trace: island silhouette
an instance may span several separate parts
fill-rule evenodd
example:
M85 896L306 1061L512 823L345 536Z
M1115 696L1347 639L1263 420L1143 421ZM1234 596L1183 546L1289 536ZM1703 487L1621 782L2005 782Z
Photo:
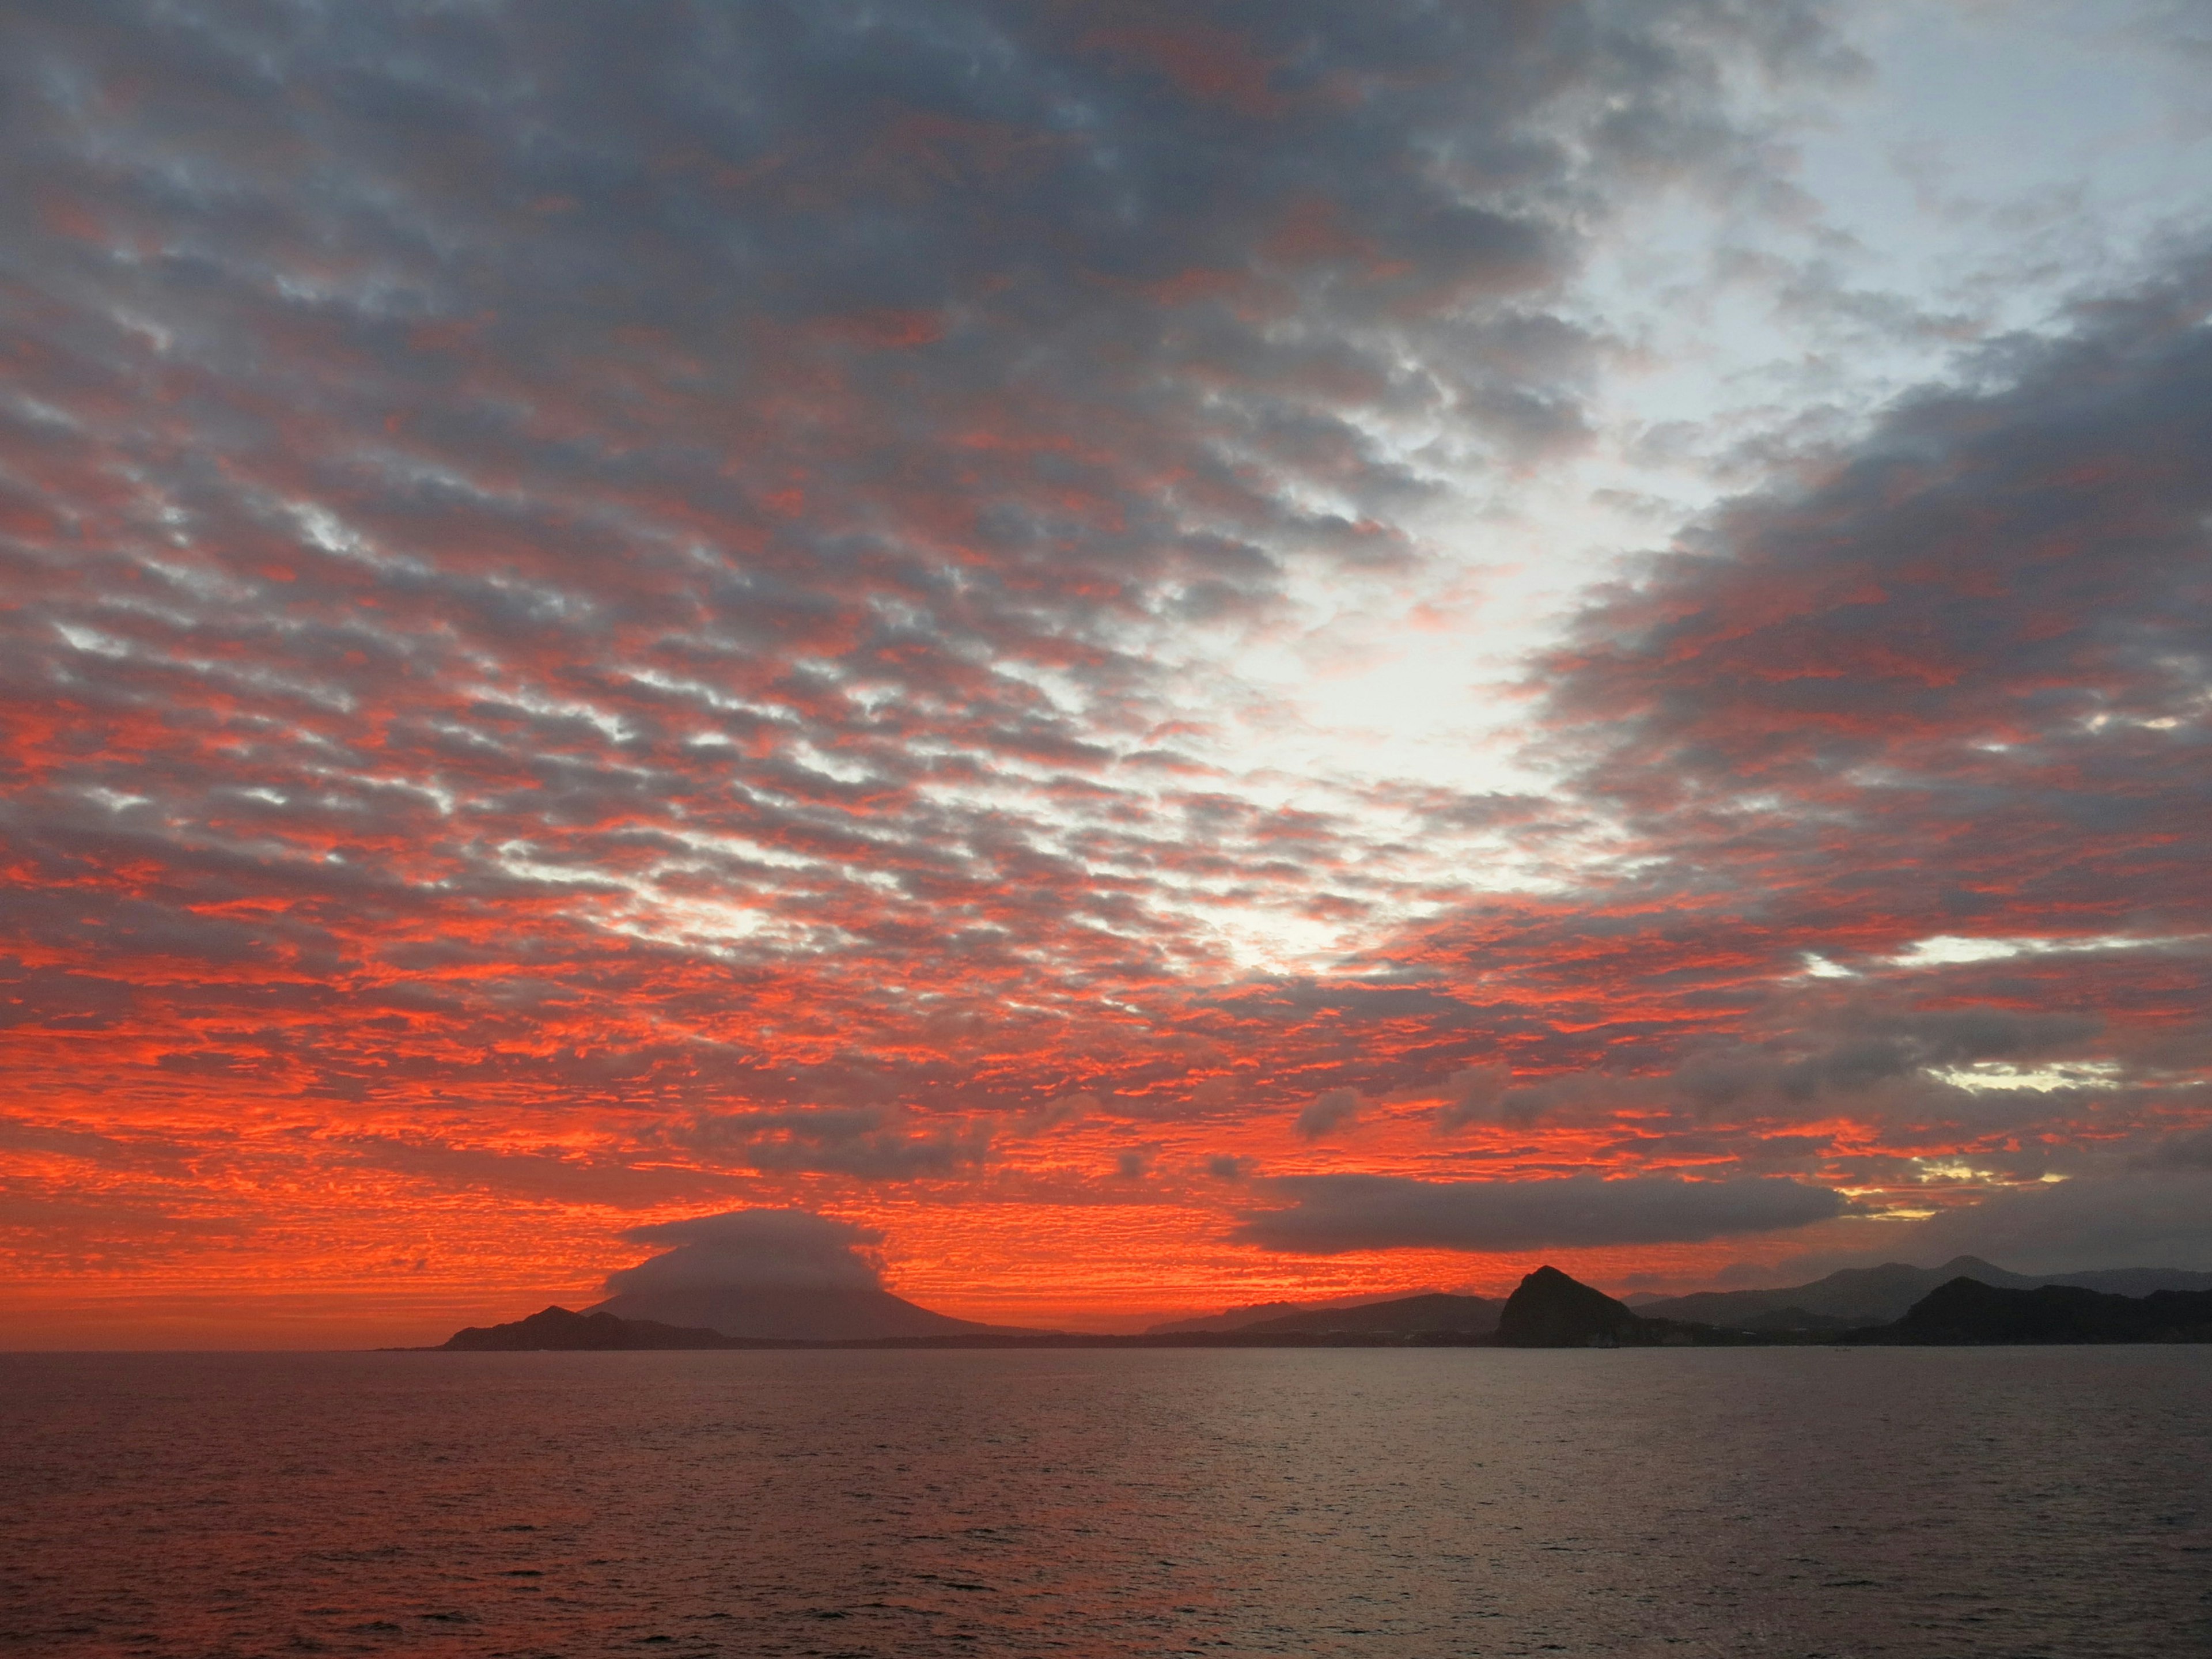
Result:
M1814 1323L1776 1322L1772 1306L1749 1310L1737 1324L1694 1321L1653 1312L1692 1298L1632 1307L1547 1264L1528 1273L1504 1303L1437 1293L1262 1320L1229 1329L1157 1329L1133 1336L994 1328L937 1315L878 1289L854 1301L834 1297L777 1330L762 1331L781 1298L699 1297L694 1306L738 1308L753 1329L741 1333L623 1315L607 1304L582 1313L553 1305L520 1321L458 1331L437 1352L622 1351L836 1347L1488 1346L1507 1348L1805 1346L1939 1346L2212 1341L2212 1288L2157 1289L2138 1297L2051 1281L1998 1285L1958 1273L1925 1291L1893 1317L1852 1323L1788 1303L1782 1306ZM1888 1295L1934 1271L1890 1264L1849 1284L1856 1292L1875 1285ZM2212 1279L2173 1270L2140 1270L2163 1278Z

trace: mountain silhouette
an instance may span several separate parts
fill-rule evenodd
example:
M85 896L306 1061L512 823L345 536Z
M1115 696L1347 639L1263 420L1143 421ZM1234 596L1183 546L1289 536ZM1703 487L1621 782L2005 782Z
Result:
M1145 1334L1161 1335L1242 1330L1262 1323L1310 1316L1329 1314L1410 1298L1407 1294L1386 1292L1304 1301L1279 1300L1229 1308L1217 1314L1182 1317L1147 1326Z
M2159 1291L2212 1290L2212 1273L2154 1268L2109 1269L2045 1275L2021 1275L1973 1256L1961 1255L1936 1267L1924 1269L1901 1263L1835 1272L1813 1283L1779 1288L1706 1292L1638 1302L1639 1316L1699 1322L1734 1329L1814 1330L1883 1324L1896 1321L1927 1294L1956 1279L1966 1278L1993 1288L2025 1290L2054 1284L2136 1297Z
M836 1340L968 1334L1017 1334L1014 1328L982 1324L936 1313L877 1287L833 1285L696 1285L625 1291L598 1304L588 1311L679 1327L702 1328L732 1338Z
M726 1346L726 1338L711 1329L679 1328L647 1321L629 1321L604 1313L580 1313L555 1305L519 1321L488 1328L466 1327L441 1345L443 1350L465 1352L617 1351L714 1348Z
M1492 1298L1436 1292L1347 1308L1303 1310L1282 1316L1243 1324L1233 1328L1249 1334L1281 1334L1349 1333L1410 1335L1433 1333L1484 1335L1498 1329L1503 1304Z
M1656 1340L1656 1332L1623 1304L1547 1264L1526 1276L1507 1300L1498 1317L1497 1338L1502 1346L1528 1347L1574 1347L1616 1345Z
M1853 1334L1852 1341L1880 1344L1961 1345L2212 1341L2212 1291L2160 1291L2138 1298L2064 1285L2000 1288L1960 1276L1935 1289L1893 1324Z

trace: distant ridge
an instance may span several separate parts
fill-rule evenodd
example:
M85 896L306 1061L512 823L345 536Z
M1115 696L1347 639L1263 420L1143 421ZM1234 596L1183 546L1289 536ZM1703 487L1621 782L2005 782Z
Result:
M2212 1289L2212 1273L2151 1267L2087 1270L2044 1275L2022 1275L1969 1255L1924 1269L1902 1263L1841 1270L1807 1285L1666 1297L1639 1293L1620 1300L1638 1317L1764 1334L1837 1332L1893 1322L1923 1297L1953 1279L1965 1277L2002 1289L2061 1285L2127 1296ZM1273 1302L1228 1309L1218 1314L1163 1322L1146 1327L1146 1336L1238 1331L1261 1334L1451 1331L1478 1334L1495 1330L1501 1300L1425 1292L1412 1296L1350 1298L1313 1303Z
M1892 1262L1871 1268L1839 1270L1810 1284L1778 1288L1707 1292L1640 1302L1634 1311L1645 1317L1686 1321L1741 1329L1832 1329L1890 1323L1931 1291L1955 1279L1966 1278L1993 1288L2025 1290L2046 1285L2063 1285L2136 1297L2155 1291L2212 1290L2212 1273L2161 1268L2109 1269L2034 1276L2014 1273L1976 1257L1962 1255L1932 1269Z
M1408 1334L1446 1333L1482 1335L1497 1330L1503 1303L1491 1298L1436 1292L1345 1308L1305 1310L1231 1328L1249 1334L1358 1333Z
M443 1351L468 1352L622 1351L710 1349L728 1346L728 1339L710 1329L679 1328L647 1321L629 1321L605 1313L579 1313L554 1304L520 1321L487 1328L467 1327L441 1345Z
M1332 1314L1410 1298L1407 1293L1389 1292L1306 1301L1279 1300L1229 1308L1218 1314L1182 1317L1147 1326L1145 1334L1159 1335L1239 1330L1285 1319Z
M488 1328L470 1327L434 1348L402 1351L499 1352L630 1352L659 1350L971 1350L1044 1349L1465 1347L1493 1346L1492 1336L1447 1330L1414 1332L1255 1332L1249 1330L1124 1334L990 1330L919 1335L837 1339L726 1337L713 1331L622 1319L606 1313L580 1314L555 1306L520 1321Z
M629 1320L707 1329L731 1338L816 1340L846 1340L973 1334L1036 1334L963 1320L933 1312L878 1288L858 1285L700 1285L623 1292L596 1304L590 1311Z
M1839 1331L1724 1327L1646 1316L1547 1265L1527 1275L1497 1314L1494 1332L1439 1327L1436 1319L1484 1317L1486 1299L1433 1294L1310 1317L1317 1320L1367 1315L1364 1327L1310 1329L1291 1318L1235 1330L1117 1335L969 1329L854 1338L729 1336L709 1329L552 1307L508 1324L459 1330L436 1351L491 1352L716 1349L811 1348L1498 1347L1545 1348L1692 1346L1864 1346L2212 1342L2212 1290L2155 1291L2136 1297L2068 1285L1993 1286L1966 1276L1955 1277L1917 1299L1898 1319ZM1435 1305L1483 1304L1483 1310Z

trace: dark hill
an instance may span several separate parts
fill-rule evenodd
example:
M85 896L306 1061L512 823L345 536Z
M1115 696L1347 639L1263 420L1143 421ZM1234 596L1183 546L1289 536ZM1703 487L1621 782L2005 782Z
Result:
M2137 1298L2073 1286L2000 1287L1960 1276L1929 1293L1893 1324L1856 1334L1851 1340L1888 1345L1990 1345L2212 1341L2212 1291L2160 1291Z
M877 1287L702 1286L619 1293L589 1311L675 1326L703 1328L734 1338L816 1340L842 1340L1018 1333L933 1312Z
M1444 1293L1430 1293L1355 1307L1304 1311L1236 1327L1247 1334L1360 1333L1407 1335L1438 1333L1482 1335L1498 1329L1503 1304L1494 1299Z
M1304 1302L1283 1300L1233 1307L1214 1315L1192 1316L1159 1322L1146 1328L1146 1335L1164 1335L1243 1330L1259 1324L1306 1316L1338 1312L1406 1298L1403 1295L1363 1295Z
M1498 1319L1498 1340L1502 1346L1532 1347L1572 1347L1647 1343L1659 1340L1660 1328L1651 1327L1621 1303L1551 1267L1544 1265L1525 1277L1504 1305Z
M489 1328L465 1328L441 1346L443 1351L483 1352L580 1351L630 1351L719 1348L731 1346L726 1338L714 1330L676 1327L649 1321L626 1320L605 1313L580 1314L556 1305L524 1319Z

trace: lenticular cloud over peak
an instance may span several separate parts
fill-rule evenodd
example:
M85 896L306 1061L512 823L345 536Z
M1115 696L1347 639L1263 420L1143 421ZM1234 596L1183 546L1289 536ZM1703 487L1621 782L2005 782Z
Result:
M881 1272L862 1252L883 1239L874 1230L798 1210L753 1209L629 1228L619 1236L628 1242L674 1246L635 1267L611 1273L605 1282L609 1296L710 1286L878 1289Z
M621 1236L631 1242L673 1244L674 1248L606 1278L607 1297L593 1311L740 1338L847 1340L977 1333L991 1328L934 1313L883 1289L879 1269L866 1249L882 1237L871 1229L798 1210L754 1209L631 1228Z
M476 1311L488 1285L588 1296L611 1236L665 1250L608 1281L616 1295L738 1283L884 1293L1031 1325L1425 1283L1510 1286L1542 1250L1577 1271L1687 1289L1719 1271L2045 1215L2121 1251L2098 1215L2212 1124L2207 814L2212 355L2206 312L2212 125L2172 7L1976 6L1935 28L1855 0L1284 1L329 6L105 0L11 8L0 31L0 740L2 1249L57 1342L188 1302L245 1330L279 1297ZM2010 120L2021 87L2063 94L2086 125ZM1936 61L1971 64L1974 97L1928 100Z

